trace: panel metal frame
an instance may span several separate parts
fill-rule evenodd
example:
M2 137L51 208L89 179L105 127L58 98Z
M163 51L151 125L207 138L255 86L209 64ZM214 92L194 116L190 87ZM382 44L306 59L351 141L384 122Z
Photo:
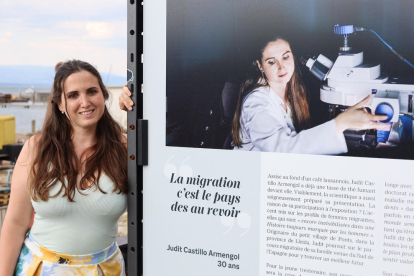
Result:
M132 111L127 111L128 139L128 235L127 268L129 276L143 275L143 177L143 166L142 160L146 158L141 154L147 150L142 151L142 145L146 144L146 139L145 134L138 132L143 124L143 96L142 92L143 76L143 66L142 62L143 50L143 2L134 0L127 0L127 52L128 86L132 94L132 99L135 104ZM144 122L145 127L148 122Z

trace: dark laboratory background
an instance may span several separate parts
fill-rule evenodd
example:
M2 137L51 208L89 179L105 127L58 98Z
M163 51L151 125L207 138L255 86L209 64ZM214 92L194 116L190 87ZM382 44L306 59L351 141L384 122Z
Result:
M346 1L322 0L258 0L211 0L207 1L189 0L167 0L167 69L166 92L167 108L166 145L171 146L222 149L229 148L229 135L240 85L250 72L255 51L263 42L280 35L288 40L298 63L308 94L312 122L315 126L329 120L329 105L320 101L319 88L321 83L300 62L300 57L309 54L317 55L322 54L335 61L344 39L333 33L334 24L359 26L372 29L408 61L414 64L414 18L412 14L414 7L414 1L408 0L350 0ZM414 77L414 69L404 63L385 46L379 39L369 32L359 32L349 38L349 43L353 50L364 50L364 61L373 61L381 64L381 70L393 77ZM399 153L395 151L382 153L379 157L376 152L357 151L350 154L356 156L400 158L412 158L414 151L410 146L408 153L406 147Z

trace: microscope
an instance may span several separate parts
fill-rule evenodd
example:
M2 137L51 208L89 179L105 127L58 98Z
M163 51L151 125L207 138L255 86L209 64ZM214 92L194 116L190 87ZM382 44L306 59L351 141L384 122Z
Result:
M313 75L321 81L320 96L321 101L329 104L329 110L332 116L338 110L343 111L359 102L369 95L373 95L372 102L369 108L373 114L382 115L387 115L387 119L380 123L390 124L390 131L372 130L348 130L344 133L349 151L358 150L362 147L373 150L380 147L395 147L414 143L414 116L413 109L414 79L408 79L395 77L391 78L385 73L381 72L381 63L364 62L364 53L360 51L353 51L348 42L350 36L360 32L370 32L377 36L386 46L404 62L414 68L414 66L399 54L376 33L372 30L351 25L342 26L334 25L334 34L343 37L343 44L339 49L339 55L334 62L321 54L317 56L307 56L301 58L301 63L307 67Z

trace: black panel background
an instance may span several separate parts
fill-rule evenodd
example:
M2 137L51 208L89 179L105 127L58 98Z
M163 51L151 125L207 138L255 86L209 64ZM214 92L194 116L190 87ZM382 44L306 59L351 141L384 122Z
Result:
M226 81L241 83L251 63L252 49L265 38L281 36L287 39L297 60L304 54L322 54L334 61L343 39L333 34L334 24L346 25L350 24L373 29L398 52L414 64L414 18L412 14L414 7L414 1L406 0L358 0L342 1L310 0L272 1L264 0L255 1L247 0L211 0L207 1L189 0L167 0L167 9L167 132L180 129L180 133L175 138L167 139L166 144L172 146L221 148L224 135L220 125L219 109L221 92ZM382 71L394 76L414 76L414 70L400 60L378 39L367 31L350 38L350 46L364 51L365 61L381 61ZM312 120L315 125L327 120L328 107L319 100L319 82L303 66L299 64L309 96Z

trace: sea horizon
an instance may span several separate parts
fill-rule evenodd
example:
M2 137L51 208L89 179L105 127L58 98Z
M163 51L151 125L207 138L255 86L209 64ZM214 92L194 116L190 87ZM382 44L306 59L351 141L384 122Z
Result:
M35 85L29 84L16 84L4 83L0 83L0 94L22 95L29 95L31 94L26 94L26 90L31 89L38 92L50 92L52 88L52 84L39 84ZM120 85L116 85L106 86L109 87L119 87L124 86L119 84Z
M44 84L39 85L23 84L8 84L0 83L0 92L1 94L5 94L20 95L18 94L25 95L29 95L25 93L29 88L35 90L33 91L42 92L47 92L51 90L52 86L50 83L50 85Z
M35 122L35 131L41 130L45 116L46 112L47 105L31 106L28 109L23 106L13 106L9 105L7 106L0 106L0 115L10 115L15 116L16 132L31 133L32 121L33 119ZM52 84L38 84L16 83L0 83L0 94L23 95L21 96L29 95L25 91L30 88L38 92L48 92L51 90Z

